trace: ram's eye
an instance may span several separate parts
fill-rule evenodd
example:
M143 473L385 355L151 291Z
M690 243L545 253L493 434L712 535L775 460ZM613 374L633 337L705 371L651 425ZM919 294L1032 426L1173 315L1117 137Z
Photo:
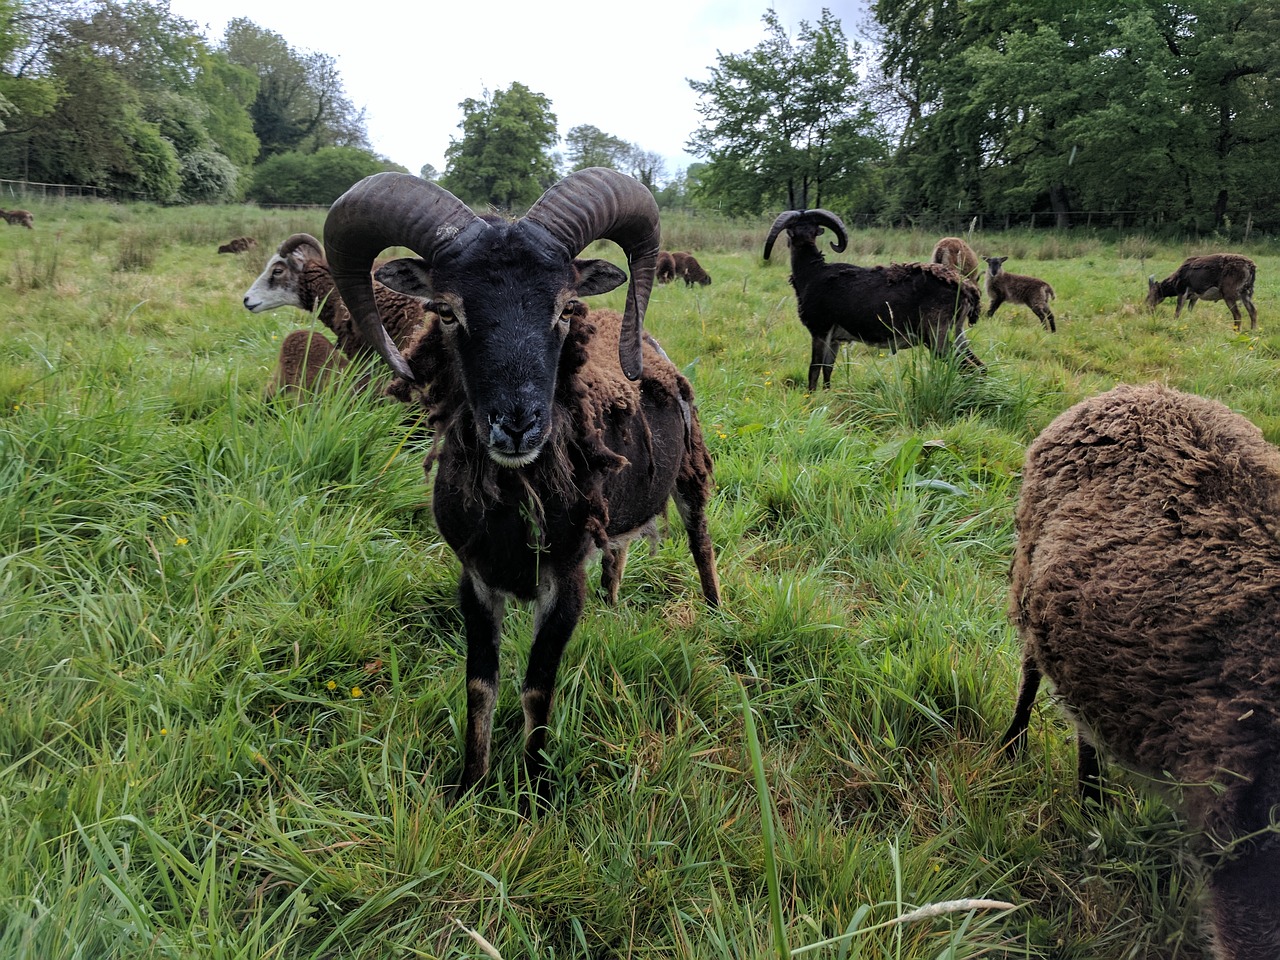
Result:
M429 310L437 314L443 324L452 324L457 321L457 317L451 305L444 301L430 301L427 306Z
M569 325L575 316L579 315L583 307L582 301L574 299L569 301L564 305L558 318L557 322L563 325Z

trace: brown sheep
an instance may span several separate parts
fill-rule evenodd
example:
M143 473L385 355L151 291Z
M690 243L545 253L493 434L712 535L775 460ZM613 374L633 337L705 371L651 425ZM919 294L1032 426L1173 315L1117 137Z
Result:
M953 268L965 278L973 281L977 280L980 269L979 258L973 249L960 237L944 237L937 242L932 253L932 262Z
M1276 960L1280 953L1280 837L1273 827L1280 804L1280 454L1252 423L1216 401L1155 385L1117 387L1060 414L1029 447L1014 524L1017 540L1011 570L1010 615L1024 643L1023 674L1013 721L1003 739L1011 755L1022 747L1039 681L1047 677L1079 730L1079 781L1083 796L1100 799L1098 749L1164 791L1184 815L1206 864L1219 960Z
M1043 326L1051 332L1056 332L1056 322L1049 302L1055 298L1054 290L1048 282L1032 276L1008 273L1002 270L1002 265L1009 257L983 257L989 267L986 276L986 289L989 300L987 316L992 316L998 307L1005 302L1027 306L1040 320Z
M673 252L672 256L674 263L675 275L683 278L687 286L691 286L696 283L704 286L712 283L712 278L701 266L693 255L688 252Z
M1187 258L1169 277L1157 282L1153 274L1149 277L1147 304L1153 310L1165 297L1176 296L1175 318L1179 316L1185 301L1190 311L1198 300L1225 300L1232 314L1234 332L1240 332L1242 322L1238 302L1243 302L1250 318L1252 331L1257 329L1257 311L1252 299L1256 277L1256 265L1250 258L1236 254L1212 254Z
M320 391L335 373L342 371L348 364L347 358L335 349L332 343L318 331L296 330L287 335L281 346L278 363L263 392L264 399L268 400L280 395L296 397Z
M665 284L670 282L675 279L676 274L675 261L671 252L667 251L659 251L655 276L656 281L660 284Z
M255 238L246 236L242 236L233 239L219 246L217 252L220 254L234 254L249 251L257 246L257 242Z
M10 225L17 225L25 227L29 229L33 229L33 216L31 212L22 209L10 210L4 210L0 209L0 216Z

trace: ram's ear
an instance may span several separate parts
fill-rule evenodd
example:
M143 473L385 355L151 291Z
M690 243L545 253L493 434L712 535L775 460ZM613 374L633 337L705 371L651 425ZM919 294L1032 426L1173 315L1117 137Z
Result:
M373 278L395 292L421 299L431 299L434 295L429 269L424 261L418 258L402 258L387 262L375 270Z
M620 268L605 260L594 259L590 260L575 260L574 265L578 275L577 292L578 296L591 296L608 292L626 282L627 274Z

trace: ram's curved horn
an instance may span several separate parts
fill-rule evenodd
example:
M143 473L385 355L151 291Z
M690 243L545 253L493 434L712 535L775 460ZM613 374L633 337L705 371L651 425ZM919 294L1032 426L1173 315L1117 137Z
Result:
M313 247L318 257L323 257L324 252L320 241L312 235L305 233L295 233L284 240L278 247L277 254L282 258L288 258L301 247Z
M619 245L627 257L630 275L619 347L619 360L624 373L631 380L639 379L642 371L642 332L644 316L653 286L660 243L660 224L657 203L651 191L637 180L611 169L596 167L574 172L547 190L528 211L526 218L541 226L566 247L570 257L575 257L596 239L608 239Z
M763 257L766 261L770 258L772 247L780 233L787 228L804 213L799 210L787 210L778 215L770 229L764 245Z
M838 253L842 252L847 248L848 235L847 230L839 217L831 211L820 208L815 208L805 212L806 219L810 219L819 224L832 230L838 238L831 245L832 250Z
M326 257L337 289L361 333L398 376L412 382L413 374L384 327L376 306L371 270L375 257L389 246L407 246L430 265L441 251L468 240L462 236L466 231L489 228L469 207L439 185L408 174L386 172L367 177L353 186L331 206L324 228Z

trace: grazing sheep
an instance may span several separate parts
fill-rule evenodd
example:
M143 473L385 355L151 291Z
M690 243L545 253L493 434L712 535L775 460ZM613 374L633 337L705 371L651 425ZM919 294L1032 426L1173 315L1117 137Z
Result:
M468 711L461 789L473 787L489 769L492 716L498 691L498 647L508 598L534 602L534 638L522 690L526 732L524 762L534 781L544 784L542 753L558 664L584 607L586 562L598 549L605 553L602 577L606 593L615 593L628 539L652 533L653 520L675 496L708 605L719 604L719 587L705 513L713 477L688 382L642 328L658 255L659 219L652 193L639 182L612 170L588 167L552 186L519 221L478 216L440 185L403 174L379 173L356 184L332 205L325 227L326 247L336 285L361 330L399 377L388 390L396 397L421 399L437 438L424 467L436 471L432 506L438 529L462 563L458 596L466 631ZM379 279L427 300L432 317L400 353L383 329L369 270L374 258L388 246L407 246L422 258L393 261L378 270ZM596 239L611 239L624 250L631 270L625 312L590 311L579 298L607 292L628 279L622 270L603 260L574 259Z
M696 283L703 286L711 284L712 278L701 266L694 256L688 252L672 252L674 264L675 275L684 279L686 286L691 286Z
M1220 960L1274 960L1280 956L1280 839L1273 826L1280 808L1280 454L1253 424L1217 402L1154 384L1119 387L1071 408L1052 422L1028 449L1015 521L1017 540L1011 571L1010 615L1024 642L1023 676L1013 721L1003 739L1010 754L1021 749L1040 678L1047 677L1079 729L1080 787L1085 796L1099 798L1098 749L1166 791L1188 820L1208 868Z
M815 390L820 372L827 388L839 345L851 341L890 346L927 344L939 356L951 349L975 369L984 366L969 347L964 328L979 318L980 294L975 284L960 277L953 269L936 264L891 264L887 266L863 267L845 263L827 264L815 241L826 226L837 234L831 248L841 253L847 245L848 233L838 216L822 209L785 211L776 218L764 245L764 257L767 261L776 238L785 230L791 244L791 283L796 291L799 318L812 336L812 353L808 376L808 390Z
M979 258L973 249L960 237L944 237L938 241L933 250L931 260L935 263L951 267L967 279L976 282L980 269Z
M1256 277L1256 265L1250 258L1235 254L1212 254L1187 258L1167 279L1158 282L1153 275L1148 278L1147 305L1153 309L1167 297L1176 296L1175 318L1179 316L1185 301L1190 311L1198 300L1225 300L1233 316L1233 330L1240 333L1242 321L1238 303L1243 302L1250 318L1252 331L1257 329L1257 311L1252 299Z
M656 281L660 284L665 284L674 280L676 275L675 261L671 252L667 251L660 251L657 258L655 275Z
M296 330L287 335L281 346L278 363L263 392L264 399L269 400L279 395L298 397L321 390L335 373L342 371L348 364L347 358L335 350L333 344L319 332L305 330Z
M246 292L243 299L244 307L256 313L290 305L309 312L319 310L319 320L336 335L338 349L349 359L355 360L371 356L373 351L335 290L333 277L319 241L309 234L294 234L281 243L276 253L269 258L263 271ZM375 286L379 312L397 344L405 343L412 332L424 322L425 312L422 302L386 288L380 283Z
M217 252L220 254L234 254L248 251L257 247L257 242L255 238L246 236L242 236L233 239L219 246Z
M0 209L0 218L2 218L10 225L17 225L25 227L29 229L33 229L33 217L32 213L26 210L19 209L15 210L4 210Z
M1055 296L1052 286L1046 281L1031 276L1004 272L1002 266L1008 257L983 257L987 264L986 287L989 302L987 317L992 316L998 307L1005 302L1027 306L1040 320L1043 326L1051 332L1056 332L1056 325L1050 302Z

